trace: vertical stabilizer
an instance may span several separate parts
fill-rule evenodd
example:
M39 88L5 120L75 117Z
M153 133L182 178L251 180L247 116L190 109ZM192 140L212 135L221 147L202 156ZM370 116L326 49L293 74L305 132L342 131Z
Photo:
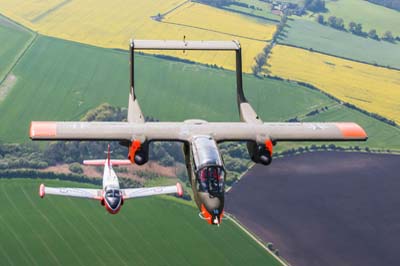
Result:
M111 157L110 144L108 144L107 157L107 164L109 168L111 165Z
M130 46L130 90L128 106L128 116L127 118L128 122L140 123L144 123L144 117L135 94L134 79L134 43L131 39Z

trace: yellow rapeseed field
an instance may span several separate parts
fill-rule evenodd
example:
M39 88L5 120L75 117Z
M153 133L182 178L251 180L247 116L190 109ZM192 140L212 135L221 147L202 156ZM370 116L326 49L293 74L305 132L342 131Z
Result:
M278 76L283 78L305 82L311 84L345 102L347 102L365 110L375 113L400 123L400 71L393 70L355 62L304 50L281 45L277 45L273 49L268 62L268 69L272 75Z
M0 0L0 12L14 20L42 34L102 47L128 49L129 38L144 39L182 39L185 35L187 40L229 40L236 39L241 42L243 49L243 70L251 73L250 67L254 64L254 58L262 49L271 38L276 29L275 25L256 22L239 15L205 5L181 0L154 0L150 1L132 0L90 0L80 1L58 0L34 1L16 0ZM230 69L234 68L234 54L224 52L216 53L192 51L188 52L176 51L174 52L162 53L207 64L214 64ZM166 15L161 23L150 17L167 12L177 6L179 7Z

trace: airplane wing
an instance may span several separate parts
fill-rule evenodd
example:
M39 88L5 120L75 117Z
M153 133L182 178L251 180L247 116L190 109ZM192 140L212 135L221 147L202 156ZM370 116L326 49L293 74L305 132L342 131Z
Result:
M102 197L102 190L98 189L80 188L55 187L47 187L46 188L44 184L41 184L39 190L39 195L42 199L46 194L73 197L84 198L100 200Z
M30 129L30 139L35 140L125 140L131 141L137 139L151 141L168 141L172 140L189 142L194 136L201 135L207 135L213 137L217 142L228 141L258 141L269 138L275 141L341 141L364 140L368 138L366 133L358 124L349 122L327 123L312 122L306 123L263 123L257 124L241 122L208 122L199 120L184 122L154 122L140 123L118 122L32 122Z
M182 186L179 182L174 186L164 186L145 188L137 188L125 189L121 189L122 194L124 199L128 199L135 198L151 196L165 194L172 194L176 193L179 197L183 195L183 190Z

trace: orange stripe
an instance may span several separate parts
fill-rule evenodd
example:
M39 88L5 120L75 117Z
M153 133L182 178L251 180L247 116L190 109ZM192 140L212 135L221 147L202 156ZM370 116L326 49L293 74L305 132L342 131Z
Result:
M206 221L210 224L212 224L212 216L207 210L204 205L203 203L201 206L201 212Z
M367 138L367 134L366 133L358 124L349 122L350 123L335 123L337 127L341 130L342 134L344 137L355 138Z
M38 137L52 137L56 136L56 122L31 122L30 132L30 136L31 138Z
M137 151L138 150L139 150L141 146L141 142L138 140L134 140L134 141L130 143L129 149L128 158L131 162L133 165L135 162L134 158Z

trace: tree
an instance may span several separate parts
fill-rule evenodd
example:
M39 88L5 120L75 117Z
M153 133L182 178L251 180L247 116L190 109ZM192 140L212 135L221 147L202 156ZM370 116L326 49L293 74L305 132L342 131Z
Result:
M316 21L320 24L323 24L321 25L325 24L324 17L323 15L319 14L317 17Z
M69 169L71 172L80 174L83 173L83 170L80 164L78 163L73 163L69 165Z
M357 35L363 35L362 26L361 22L360 24L359 22L357 25L356 23L355 32L353 32Z
M383 34L382 39L389 42L394 42L394 38L391 31L387 31Z
M313 12L324 12L326 10L325 5L325 1L321 0L306 0L305 3L305 8Z
M348 26L350 32L354 33L357 25L355 22L351 21Z
M336 28L342 30L344 30L344 22L342 18L337 18L336 21Z
M334 28L342 30L344 29L344 22L342 18L338 18L335 16L330 16L328 19L328 25Z
M368 37L372 39L379 40L379 38L377 34L375 29L371 29L368 33Z

